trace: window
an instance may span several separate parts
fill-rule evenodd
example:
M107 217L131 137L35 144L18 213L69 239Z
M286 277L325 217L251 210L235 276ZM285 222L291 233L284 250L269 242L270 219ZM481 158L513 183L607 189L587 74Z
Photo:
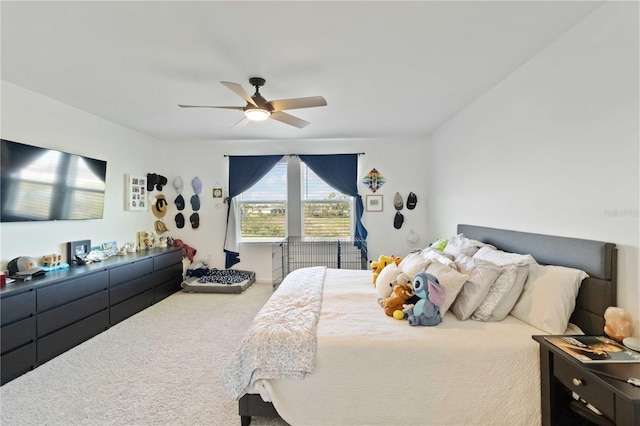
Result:
M240 199L241 221L241 238L284 238L286 233L287 189L287 166L286 161L281 161L271 170L261 180L248 190L242 193Z
M240 195L240 208L241 212L240 229L241 240L251 240L262 241L272 239L282 239L289 235L300 235L306 238L321 237L341 237L348 238L352 235L353 213L353 199L333 189L296 157L291 157L282 160L255 185Z
M344 195L328 185L303 163L301 163L302 203L304 223L303 229L305 237L350 237L353 223L351 218L352 204L352 197Z

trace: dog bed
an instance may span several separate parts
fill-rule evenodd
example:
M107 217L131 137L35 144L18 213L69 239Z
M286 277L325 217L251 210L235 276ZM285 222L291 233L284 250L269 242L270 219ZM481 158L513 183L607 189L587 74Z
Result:
M221 270L204 268L188 269L187 274L188 278L181 283L183 291L192 292L221 293L242 293L255 282L255 273L251 271L246 271L231 269Z

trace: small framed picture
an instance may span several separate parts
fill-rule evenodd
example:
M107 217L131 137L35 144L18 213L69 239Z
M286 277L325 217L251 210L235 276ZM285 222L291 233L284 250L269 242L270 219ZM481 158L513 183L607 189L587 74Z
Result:
M383 195L366 195L366 211L369 212L382 212L383 210Z
M118 250L118 246L116 241L110 241L112 242L108 242L102 243L102 251L106 253L110 256L114 256L117 252Z
M222 188L216 187L217 188L213 188L213 198L222 198L223 196L223 190Z

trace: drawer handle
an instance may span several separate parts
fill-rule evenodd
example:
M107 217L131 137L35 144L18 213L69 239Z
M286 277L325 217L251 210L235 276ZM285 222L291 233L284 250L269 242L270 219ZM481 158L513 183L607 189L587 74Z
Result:
M573 378L572 381L575 386L581 386L583 384L582 380L577 378Z

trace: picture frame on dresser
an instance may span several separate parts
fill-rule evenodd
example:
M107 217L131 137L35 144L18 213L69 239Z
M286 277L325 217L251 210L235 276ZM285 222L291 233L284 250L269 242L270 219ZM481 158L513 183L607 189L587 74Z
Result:
M78 240L78 241L67 242L67 263L71 266L84 264L84 259L91 250L91 240Z

